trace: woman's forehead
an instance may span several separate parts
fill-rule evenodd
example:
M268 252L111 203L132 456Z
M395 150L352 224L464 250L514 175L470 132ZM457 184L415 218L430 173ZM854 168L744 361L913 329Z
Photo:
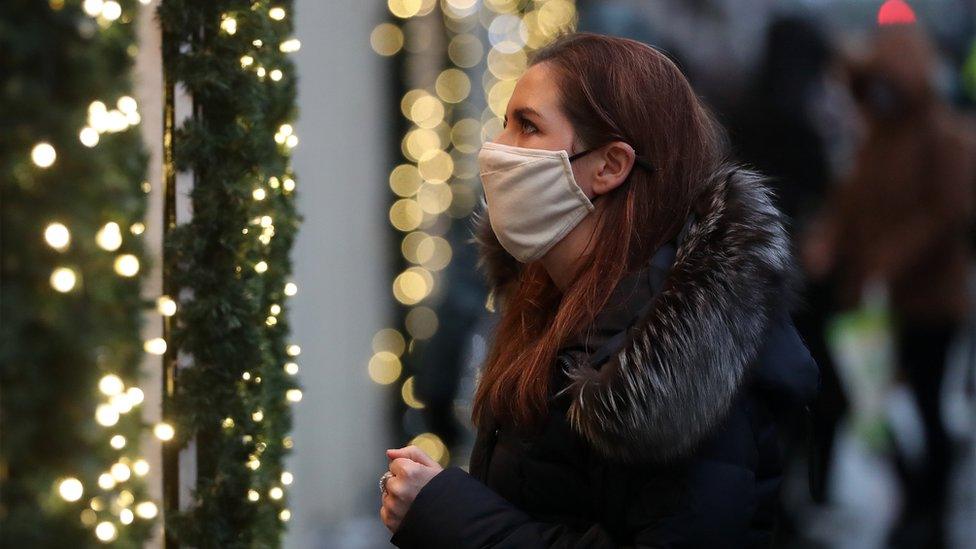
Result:
M552 70L544 63L531 66L517 82L508 106L508 112L511 113L517 110L531 110L546 118L557 117L561 114L558 108L559 94Z

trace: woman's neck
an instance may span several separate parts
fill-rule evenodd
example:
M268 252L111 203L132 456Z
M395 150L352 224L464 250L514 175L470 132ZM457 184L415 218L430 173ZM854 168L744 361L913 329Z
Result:
M561 240L541 258L541 262L552 280L562 293L565 293L573 281L581 264L580 259L589 254L594 246L592 237L595 231L596 221L598 211L594 211L589 214Z

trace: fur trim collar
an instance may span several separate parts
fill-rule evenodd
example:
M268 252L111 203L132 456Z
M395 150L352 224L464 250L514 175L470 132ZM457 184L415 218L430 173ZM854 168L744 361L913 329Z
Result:
M773 206L771 192L760 175L728 163L713 173L701 195L699 212L678 245L673 264L647 313L631 326L622 345L599 368L578 352L563 363L569 384L563 390L571 395L567 417L570 424L604 458L627 462L672 460L690 453L723 419L758 353L772 315L785 303L795 275L789 241L780 212ZM485 271L493 295L505 295L521 266L498 244L484 212L475 218L480 267Z

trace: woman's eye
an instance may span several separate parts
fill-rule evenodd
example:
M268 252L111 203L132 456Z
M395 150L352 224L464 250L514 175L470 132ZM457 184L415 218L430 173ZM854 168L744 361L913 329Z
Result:
M540 130L531 122L525 119L517 116L515 120L518 125L520 132L524 134L531 134L536 133ZM507 116L504 116L502 122L502 128L506 130L509 124L509 120Z

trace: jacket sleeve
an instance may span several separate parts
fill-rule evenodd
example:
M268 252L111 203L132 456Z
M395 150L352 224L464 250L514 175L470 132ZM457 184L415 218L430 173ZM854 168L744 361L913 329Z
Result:
M628 521L634 529L634 545L618 545L604 527L595 523L583 529L556 522L539 521L517 508L479 481L457 467L448 468L437 475L420 491L390 542L401 549L479 548L514 548L521 549L564 548L609 549L619 548L696 547L729 546L729 540L744 540L753 508L742 504L742 498L752 499L755 487L751 473L734 468L727 470L713 462L697 460L691 471L696 485L715 487L705 493L694 489L664 516L649 510L661 508L661 494L650 485L641 487L628 506Z
M516 548L520 549L549 548L583 548L608 549L617 547L607 532L597 524L584 531L577 531L564 524L537 521L458 467L450 467L437 474L419 493L390 541L394 545L403 549L435 549Z

